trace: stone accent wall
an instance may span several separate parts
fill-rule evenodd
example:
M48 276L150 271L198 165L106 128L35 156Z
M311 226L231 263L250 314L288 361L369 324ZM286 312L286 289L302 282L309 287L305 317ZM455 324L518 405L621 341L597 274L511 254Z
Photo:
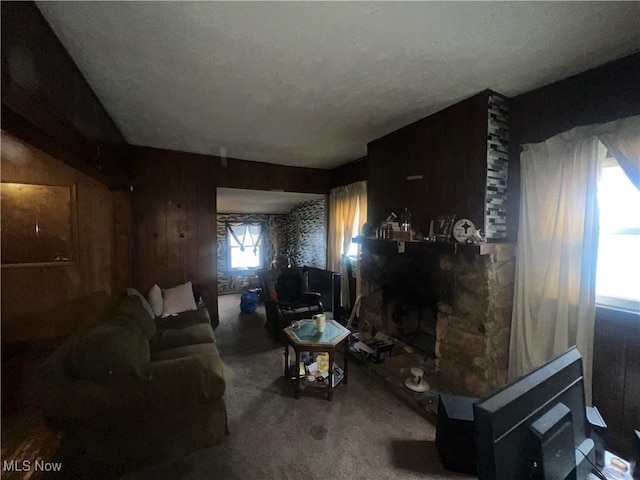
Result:
M515 267L513 244L488 244L477 246L446 243L423 244L407 242L407 253L398 254L396 242L375 240L363 247L360 261L363 301L360 314L372 327L418 348L428 356L435 357L438 387L455 394L483 397L506 383ZM408 342L412 337L427 348Z
M288 241L288 251L292 264L296 266L308 266L322 269L326 269L326 229L325 208L326 200L322 198L305 202L295 205L288 215L287 235Z
M248 222L260 222L268 229L263 238L265 242L263 268L269 268L270 264L276 253L276 244L279 244L283 249L286 244L287 232L287 215L251 214L217 214L217 261L218 293L234 293L242 291L243 287L250 282L253 272L234 272L228 270L228 262L227 233L225 227L225 222L237 223Z
M438 301L438 315L436 327L436 370L439 383L457 394L482 397L494 391L506 383L507 375L515 264L514 259L514 247L510 244L494 244L493 253L471 257L459 254L447 254L440 257L439 268L451 280L451 295Z

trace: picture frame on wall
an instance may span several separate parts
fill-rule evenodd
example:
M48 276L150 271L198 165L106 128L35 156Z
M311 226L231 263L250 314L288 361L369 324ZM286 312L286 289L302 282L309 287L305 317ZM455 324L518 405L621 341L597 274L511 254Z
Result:
M77 259L78 245L77 200L76 185L47 185L1 182L0 194L3 209L1 227L2 255L1 264L3 268L56 265L61 266L73 264Z
M435 225L435 235L436 241L446 242L450 240L455 219L455 214L445 214L447 215L442 215L436 220Z

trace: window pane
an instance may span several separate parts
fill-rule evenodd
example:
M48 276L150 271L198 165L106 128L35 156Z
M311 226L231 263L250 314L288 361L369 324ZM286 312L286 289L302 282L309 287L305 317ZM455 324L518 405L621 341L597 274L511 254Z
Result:
M360 230L362 226L360 223L360 217L359 206L360 205L356 204L356 210L354 220L352 227L352 238L360 234ZM347 256L356 257L358 256L358 249L359 245L355 243L351 242L347 252L344 252Z
M253 237L257 238L259 235L261 231L261 226L259 225L249 225L248 227L248 231Z
M240 243L244 242L245 234L247 229L246 225L242 225L238 226L229 226L234 235L232 235L230 231L228 235L228 240L231 246L240 246ZM236 240L237 237L237 242Z
M352 242L350 245L349 249L346 254L348 255L346 256L357 257L358 255L358 249L359 245L356 243Z
M231 263L231 268L256 268L260 267L261 251L260 247L257 247L254 254L254 247L246 247L242 252L239 247L230 247Z
M640 193L631 182L619 165L602 167L598 190L598 197L600 213L600 231L598 257L596 292L599 297L611 297L639 301L640 297L640 282L637 277L640 269ZM606 304L605 299L598 300Z

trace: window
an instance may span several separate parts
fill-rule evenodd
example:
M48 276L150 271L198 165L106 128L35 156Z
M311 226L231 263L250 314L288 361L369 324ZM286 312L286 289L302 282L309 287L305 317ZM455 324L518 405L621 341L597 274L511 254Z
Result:
M262 267L263 252L262 245L263 247L262 235L263 229L262 225L243 224L241 225L227 225L228 255L230 269L253 269Z
M338 269L343 260L343 255L350 256L358 256L358 245L351 242L352 238L360 234L362 224L367 218L367 192L366 181L360 181L352 184L335 188L331 190L329 201L329 241L328 256L330 268ZM348 246L345 252L345 242Z
M640 310L640 280L637 275L640 270L640 191L635 187L615 160L608 158L602 167L598 187L598 200L600 215L600 227L596 286L597 304L636 311Z

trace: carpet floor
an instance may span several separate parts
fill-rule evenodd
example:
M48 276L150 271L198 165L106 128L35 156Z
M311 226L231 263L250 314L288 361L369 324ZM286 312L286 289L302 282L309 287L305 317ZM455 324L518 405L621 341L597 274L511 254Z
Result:
M264 330L265 314L261 305L255 314L241 314L239 308L240 295L219 296L220 325L215 333L221 356L225 362L227 385L225 400L227 406L230 435L221 445L197 451L170 462L155 465L127 474L123 478L129 480L158 478L171 480L256 479L326 480L341 479L471 479L475 477L446 471L440 462L435 445L435 427L387 390L385 386L375 381L353 361L349 365L349 384L337 386L332 403L319 395L303 394L299 400L294 399L292 385L282 377L283 363L283 349L279 340Z

